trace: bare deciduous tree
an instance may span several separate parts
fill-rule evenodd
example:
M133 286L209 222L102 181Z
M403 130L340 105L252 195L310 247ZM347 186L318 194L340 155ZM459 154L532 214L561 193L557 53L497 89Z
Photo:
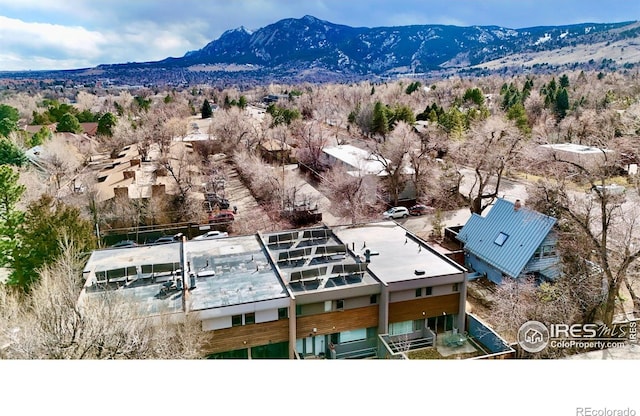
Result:
M62 254L58 260L41 271L40 278L29 293L25 295L10 292L6 286L0 287L0 358L17 359L138 359L151 358L161 359L198 358L202 356L200 348L203 333L198 322L188 315L179 323L169 322L163 317L156 323L144 316L119 292L107 291L79 297L82 284L82 260L71 242L64 240Z
M389 195L389 202L394 205L397 205L401 194L413 174L413 170L410 165L408 154L416 147L420 147L420 142L410 125L400 122L386 140L382 143L376 143L372 146L371 153L371 158L379 162L382 167L382 173L385 175L381 177L384 184L384 189Z
M343 168L339 167L335 167L323 174L322 185L323 190L331 201L332 210L340 216L349 218L352 224L355 224L361 220L369 218L376 212L376 177L365 175L351 175Z
M536 166L545 173L545 179L537 184L542 208L551 213L580 237L582 247L572 249L581 253L580 262L601 271L603 289L599 317L609 326L614 320L614 315L621 312L619 298L622 285L636 279L634 266L640 257L640 246L637 234L637 209L618 189L609 187L608 179L618 164L619 152L606 152L603 148L601 157L590 162L578 161L554 153L551 159L545 158ZM576 192L571 189L571 182L586 185L591 191L587 194Z
M232 107L227 110L220 110L216 112L211 120L210 131L214 138L222 143L223 152L230 154L235 150L241 148L251 149L261 136L260 131L260 125L253 120L251 120L249 115L243 110L237 107Z
M468 197L470 202L470 211L479 214L497 198L502 178L505 173L514 163L524 140L523 136L515 126L499 116L493 116L488 119L477 123L473 125L468 136L454 153L454 157L462 164L470 167L474 172L474 182L470 189Z
M326 146L328 141L322 126L315 122L301 122L295 123L293 131L294 140L297 142L297 151L296 155L299 162L304 164L317 172L323 172L326 168L322 162L323 150Z

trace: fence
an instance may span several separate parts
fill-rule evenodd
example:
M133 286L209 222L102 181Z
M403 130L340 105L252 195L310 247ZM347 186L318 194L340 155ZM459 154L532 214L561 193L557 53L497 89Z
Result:
M498 358L510 358L514 356L515 350L499 335L484 323L476 316L471 314L467 314L467 331L469 335L478 342L482 344L489 354L477 358L485 359L489 358L493 359Z

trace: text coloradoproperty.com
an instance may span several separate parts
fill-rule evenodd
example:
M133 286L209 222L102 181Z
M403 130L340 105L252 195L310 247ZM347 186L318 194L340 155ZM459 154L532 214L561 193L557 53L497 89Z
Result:
M567 340L551 340L549 345L553 348L572 348L589 349L591 348L596 349L600 349L617 348L622 347L626 345L626 341L589 341Z

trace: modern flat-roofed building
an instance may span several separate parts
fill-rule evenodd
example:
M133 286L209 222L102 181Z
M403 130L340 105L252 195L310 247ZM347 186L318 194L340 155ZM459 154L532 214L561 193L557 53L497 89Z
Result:
M366 261L368 271L380 281L380 295L378 325L378 333L394 336L405 336L411 339L424 339L426 343L434 334L459 329L463 333L465 326L466 287L465 269L453 261L429 247L426 243L392 221L386 221L352 226L343 226L334 228L334 232L348 245L353 246Z
M192 240L184 243L184 260L186 264L186 276L189 281L186 308L189 313L194 313L202 323L202 329L209 334L205 348L213 357L232 358L248 358L250 353L252 358L288 358L291 332L289 325L290 296L268 256L266 249L259 236L255 235L209 240Z
M147 317L155 317L169 314L179 316L183 314L183 304L181 296L176 296L178 291L166 295L161 295L161 289L166 286L168 282L174 283L181 272L181 266L180 243L144 246L128 248L115 248L96 250L92 253L83 271L86 282L79 299L108 291L116 291L137 308L140 315Z
M108 290L117 291L138 306L141 314L150 317L170 314L178 319L192 313L202 324L202 329L206 334L203 355L215 358L359 358L379 356L381 337L404 338L422 347L434 346L437 333L465 331L465 306L466 290L465 269L438 252L393 221L383 221L373 223L334 227L319 227L251 235L126 248L97 250L91 256L83 272L87 280L81 297Z
M560 160L563 160L577 164L587 168L603 164L607 158L611 159L615 156L615 152L609 149L600 148L572 143L559 143L557 144L552 144L540 145L541 148L553 155Z
M329 228L323 227L305 230L294 230L264 235L264 239L281 276L291 293L295 309L290 318L295 324L295 353L305 357L320 357L330 355L334 352L337 358L342 357L375 355L377 343L378 311L380 282L367 271L367 265L356 256Z

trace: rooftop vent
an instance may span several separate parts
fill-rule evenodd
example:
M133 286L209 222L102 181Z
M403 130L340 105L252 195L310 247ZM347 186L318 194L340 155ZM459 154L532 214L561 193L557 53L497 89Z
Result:
M425 274L426 272L425 270L421 269L417 269L414 271L415 275L420 276Z
M521 206L521 201L518 199L517 199L514 204L514 211L517 211L521 208L522 204Z

